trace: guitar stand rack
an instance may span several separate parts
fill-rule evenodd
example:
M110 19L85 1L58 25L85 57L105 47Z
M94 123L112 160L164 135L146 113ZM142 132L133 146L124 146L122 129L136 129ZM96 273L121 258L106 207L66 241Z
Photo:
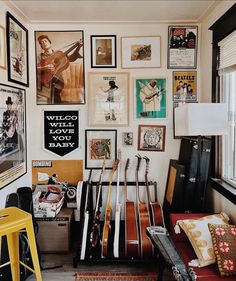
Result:
M83 264L81 263L96 264L120 263L127 263L131 264L140 263L144 264L145 263L156 263L157 259L156 253L154 253L154 257L145 259L141 257L133 259L134 258L129 258L125 257L125 221L121 219L120 225L119 258L115 258L113 254L113 242L114 236L115 226L115 222L113 219L110 224L111 228L110 232L109 239L110 240L109 245L111 245L108 250L108 255L104 258L101 257L101 247L98 247L94 256L90 258L86 255L84 260L80 260L81 244L82 239L80 239L78 248L76 255L73 260L73 265L75 269L77 267L78 263ZM149 186L154 186L154 195L156 201L157 199L157 182L150 181ZM127 182L127 188L136 186L136 182L130 181L132 182ZM100 223L100 228L101 232L100 237L102 237L102 232L104 223L103 219ZM106 187L109 186L109 182L102 182L102 187ZM139 186L144 186L147 184L144 182L139 182ZM97 182L92 182L93 189L97 186ZM81 226L79 237L82 237L83 230ZM119 182L119 186L123 187L125 182ZM116 186L118 182L112 182L112 186ZM124 204L122 204L122 208L124 208ZM115 210L113 207L113 213ZM84 211L82 209L81 213ZM89 235L88 238L89 240Z

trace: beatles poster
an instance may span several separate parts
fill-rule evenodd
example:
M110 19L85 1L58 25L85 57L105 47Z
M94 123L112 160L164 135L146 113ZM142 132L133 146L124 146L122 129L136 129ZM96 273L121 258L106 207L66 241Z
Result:
M197 72L195 71L185 71L187 72L181 71L174 71L173 74L173 99L176 103L177 101L188 102L195 102L197 99Z
M26 173L26 140L25 107L25 91L26 90L2 84L0 84L0 189L6 185L15 180Z
M168 31L168 62L167 64L169 69L182 68L197 68L197 49L198 31L197 26L169 26Z
M79 111L63 111L59 110L53 111L48 111L44 110L44 148L60 156L63 156L69 153L79 147Z
M141 118L145 119L150 118L166 118L166 78L142 78L140 79L135 79L135 84L136 106L136 118Z

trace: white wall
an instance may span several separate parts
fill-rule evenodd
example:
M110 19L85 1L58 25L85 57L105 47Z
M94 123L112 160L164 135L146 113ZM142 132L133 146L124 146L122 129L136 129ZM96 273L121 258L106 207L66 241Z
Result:
M211 12L207 17L205 17L201 23L202 32L201 41L201 102L211 102L211 83L212 77L211 73L212 61L212 31L208 30L210 26L230 8L236 1L221 1ZM232 221L236 222L236 206L216 191L212 190L208 193L212 197L211 200L213 204L213 207L216 212L222 211L222 210L228 214L232 220Z

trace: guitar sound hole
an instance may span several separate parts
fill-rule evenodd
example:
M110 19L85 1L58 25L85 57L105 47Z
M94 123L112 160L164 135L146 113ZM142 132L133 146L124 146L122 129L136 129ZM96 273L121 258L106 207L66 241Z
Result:
M60 63L60 59L58 58L57 57L54 61L54 66L58 66Z

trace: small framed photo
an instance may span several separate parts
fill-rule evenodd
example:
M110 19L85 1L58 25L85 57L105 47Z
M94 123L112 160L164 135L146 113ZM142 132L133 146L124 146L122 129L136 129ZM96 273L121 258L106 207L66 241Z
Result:
M133 144L133 132L123 132L122 136L122 140L123 146L132 146Z
M17 83L24 86L29 86L29 80L28 57L28 31L14 16L7 12L6 17L7 22L6 25L7 42L8 74L8 80L12 82Z
M89 112L94 114L89 114L89 124L95 126L127 126L129 122L129 73L123 72L109 72L105 73L101 72L93 72L89 74Z
M116 68L116 35L92 35L91 38L91 68Z
M170 69L192 69L197 67L197 52L198 34L198 30L197 26L168 26L168 54L167 67Z
M4 27L0 25L0 68L5 69L6 69L6 46L5 33L5 29Z
M160 36L148 36L144 37L121 37L122 59L122 68L157 68L161 67L161 40Z
M195 102L197 99L197 72L195 71L174 71L173 74L173 101L176 102L180 101L183 102Z
M106 169L111 169L115 160L117 157L117 130L107 130L101 129L103 130L90 129L92 130L85 130L85 148L86 146L85 155L85 169L101 169L103 161L105 160L105 165Z
M156 125L139 125L138 130L138 150L149 151L164 151L165 149L165 140L166 130L166 126Z
M135 105L136 111L136 118L140 119L159 118L167 118L166 101L166 78L149 77L147 78L142 77L142 78L134 78L135 99L136 103Z

